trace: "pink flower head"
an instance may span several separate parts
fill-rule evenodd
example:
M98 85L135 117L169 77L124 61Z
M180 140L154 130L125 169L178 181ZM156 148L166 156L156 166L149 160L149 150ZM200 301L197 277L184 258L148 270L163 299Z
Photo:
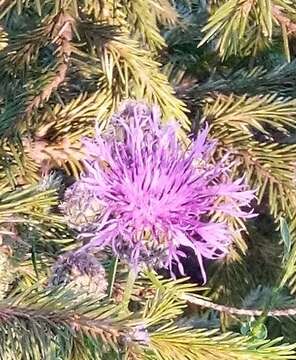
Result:
M210 159L216 145L214 141L207 141L208 129L202 130L186 151L179 142L177 136L178 127L173 123L165 126L160 124L160 115L157 109L138 102L126 102L123 107L111 120L111 131L107 134L98 132L95 138L83 140L87 155L85 161L85 173L79 181L85 189L103 204L96 230L82 235L90 238L87 248L94 246L101 247L110 246L115 254L137 266L143 263L166 267L171 269L174 262L178 264L181 274L183 270L180 259L186 255L180 250L180 246L194 249L204 280L206 276L203 264L203 258L215 259L223 257L227 252L232 239L230 231L225 223L209 221L209 214L214 211L219 211L243 218L253 216L252 212L243 211L241 207L248 207L255 193L247 189L242 178L234 181L229 177L229 161L223 161L211 166Z

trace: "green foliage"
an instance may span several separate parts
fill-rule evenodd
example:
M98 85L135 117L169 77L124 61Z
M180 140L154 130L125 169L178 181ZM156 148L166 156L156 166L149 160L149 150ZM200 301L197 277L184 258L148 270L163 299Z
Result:
M276 1L229 0L227 1L214 1L211 7L211 15L206 25L203 29L205 35L199 45L203 44L212 38L216 38L216 46L222 58L232 55L244 56L248 55L255 56L261 50L269 46L274 38L279 36L279 31L282 37L283 47L289 61L290 57L288 34L295 32L296 27L295 24L296 9L294 4L289 1L284 0Z
M295 58L296 8L293 1L283 0L132 0L0 0L0 139L0 359L45 359L61 360L74 359L178 360L229 359L296 359L295 344L296 238L296 185L295 170L296 148L296 65ZM257 191L258 203L253 205L259 217L246 223L217 212L210 215L213 220L225 221L233 231L233 245L225 258L209 264L207 289L192 285L188 279L176 280L164 279L148 269L132 283L126 264L113 258L107 250L94 255L105 267L109 284L108 293L101 299L76 297L68 290L49 287L49 281L53 265L59 255L80 247L82 242L76 233L68 228L58 208L64 190L83 170L81 137L94 134L95 125L106 127L111 114L127 97L159 104L165 122L174 118L180 122L182 139L187 142L186 133L195 132L206 123L218 145L212 163L219 162L227 152L233 178L244 177L251 188ZM43 175L63 170L61 177Z
M87 1L80 3L73 1L26 2L16 1L2 4L2 16L5 20L5 34L3 33L3 50L0 55L2 86L0 90L2 109L0 116L0 134L2 139L9 139L9 147L16 146L14 136L20 134L28 160L32 159L38 167L34 173L55 166L62 167L76 176L81 171L79 141L81 135L87 135L93 130L96 119L105 124L110 115L122 100L131 97L158 103L163 111L164 119L178 118L184 127L188 129L188 120L184 103L174 97L174 91L170 86L165 75L161 73L155 52L165 45L157 24L172 25L177 21L177 13L168 1L108 2ZM26 20L30 13L35 22L33 28ZM115 22L111 15L116 13ZM72 135L65 139L65 133Z
M179 327L172 323L182 312L182 308L186 307L185 301L179 300L177 296L193 290L179 282L158 280L162 286L156 290L155 296L149 300L137 316L123 318L120 314L121 305L107 305L103 298L100 302L91 299L79 304L71 305L71 295L63 291L39 291L33 288L17 296L9 297L0 304L0 321L2 332L0 346L2 354L7 354L13 358L37 359L43 356L58 359L75 359L80 355L83 359L104 358L120 358L124 356L140 359L204 359L212 354L219 359L242 359L246 357L253 359L294 359L293 346L279 345L279 340L271 341L259 341L229 333L220 335L215 331L193 330L188 327ZM139 330L146 334L142 339L139 334ZM24 337L24 330L28 336ZM13 342L13 352L11 346Z

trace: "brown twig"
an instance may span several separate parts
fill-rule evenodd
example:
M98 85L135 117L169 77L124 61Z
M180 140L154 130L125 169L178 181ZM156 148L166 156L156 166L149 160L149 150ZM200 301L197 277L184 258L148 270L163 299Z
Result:
M56 70L56 74L52 81L42 90L40 94L33 99L30 103L25 110L25 115L30 114L33 109L40 106L41 103L48 100L53 91L58 88L58 87L65 79L70 57L72 51L71 42L73 35L73 29L74 19L69 15L61 11L53 20L52 27L50 30L51 35L53 44L57 45L57 57L60 63Z
M181 296L181 299L192 304L197 305L201 307L211 309L219 312L223 312L231 315L246 316L260 316L266 313L264 310L252 309L247 309L239 308L223 305L217 304L208 300L207 300L190 295L185 294ZM268 316L280 317L295 316L296 314L296 307L292 308L282 309L276 309L270 310L265 314Z

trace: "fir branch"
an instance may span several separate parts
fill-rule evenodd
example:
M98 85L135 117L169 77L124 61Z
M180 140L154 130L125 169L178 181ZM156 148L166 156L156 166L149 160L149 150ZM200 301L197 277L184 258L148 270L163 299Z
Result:
M132 333L131 328L125 325L115 318L116 308L111 306L103 306L93 302L84 300L84 304L74 305L70 306L71 296L65 292L52 294L50 292L40 293L31 292L27 291L26 293L14 298L7 299L0 304L0 317L1 337L0 344L1 354L12 352L15 358L20 358L25 354L37 354L42 357L47 355L51 347L52 343L55 343L63 358L67 358L76 346L83 344L85 339L93 340L97 342L95 348L99 355L104 348L105 353L113 349L120 348L122 341L129 339ZM23 335L24 329L29 336L28 341L23 342ZM92 309L92 315L88 314L90 306ZM12 340L14 344L14 348L10 348Z
M283 268L282 272L283 272L281 279L280 286L282 287L286 285L290 288L293 295L296 291L296 244L295 240L296 230L296 214L294 214L294 215L290 221L289 220L288 232L287 236L290 243L291 248L286 257Z
M60 12L52 21L52 29L51 27L50 32L52 39L52 44L57 46L56 55L59 63L55 70L56 74L53 80L43 89L41 93L32 100L24 112L29 115L35 107L39 107L41 103L48 100L53 91L58 88L58 87L65 79L72 50L71 42L73 34L74 19L66 13Z
M123 73L124 85L126 86L130 77L133 81L133 86L130 92L125 95L130 96L140 99L144 98L151 103L157 103L160 107L164 115L165 119L169 119L174 118L179 120L184 128L188 130L188 121L184 112L186 111L184 104L173 96L174 93L169 84L165 76L158 70L159 64L150 58L145 50L138 50L136 43L130 40L122 38L119 42L113 42L109 44L109 49L111 57L114 57L114 63L118 71L122 70L117 66L121 63L120 67L122 67ZM103 62L108 59L108 55L104 50L105 55L101 58ZM108 60L105 65L106 68L110 67L112 63L111 64ZM135 78L135 74L139 74L139 78ZM115 70L110 68L111 72Z
M31 62L36 61L40 51L40 49L48 44L51 27L50 28L50 23L39 27L28 33L15 35L10 37L7 45L1 53L0 59L1 69L2 76L3 75L13 74L23 72L24 70L28 70Z
M4 299L6 296L11 286L15 279L15 273L13 268L11 259L12 255L12 252L10 247L2 244L4 243L0 239L0 271L1 275L0 288L0 301ZM0 231L0 237L2 237L1 230Z
M83 159L83 150L79 141L73 142L69 139L62 138L61 140L57 140L54 144L50 141L36 138L34 141L24 138L23 143L25 150L32 159L38 164L43 175L48 174L52 168L57 167L64 168L68 174L73 174L77 179L79 176L79 174L82 170L81 160Z
M84 150L80 141L82 136L90 136L94 133L96 121L98 121L103 128L111 115L113 108L111 96L101 90L89 96L85 93L80 95L64 105L58 104L52 108L49 106L45 107L42 112L36 114L34 134L30 137L24 136L22 140L25 152L39 165L42 173L46 173L52 168L57 166L65 169L68 173L73 175L78 178L79 174L82 170L82 166L81 161L84 155Z
M262 95L260 94L268 95L275 94L286 97L295 97L295 82L296 84L295 73L296 61L294 60L289 63L277 66L269 70L262 66L255 67L251 70L243 68L231 72L211 74L211 76L205 83L189 85L183 96L187 98L187 100L194 104L200 104L201 100L210 93L215 92L223 93L228 96L232 94L241 95Z
M257 131L269 137L273 137L273 131L277 131L285 133L296 128L296 103L294 99L284 98L279 97L275 95L255 96L253 97L232 95L228 96L218 95L211 100L210 97L207 97L203 115L214 123L213 131L218 131L218 128L222 128L226 125L231 128L240 130L242 134L247 134L251 137L256 136L254 132Z
M150 359L169 360L182 360L188 359L195 360L218 359L241 360L246 358L251 360L260 359L295 359L294 347L284 344L279 344L280 339L275 339L271 341L267 340L256 340L253 338L243 337L232 333L218 334L216 330L206 331L208 330L195 330L183 328L178 328L173 325L168 325L151 334L151 347L156 355Z
M32 215L38 218L47 217L46 213L52 206L57 204L57 189L43 189L41 184L36 186L27 186L22 189L18 189L12 192L8 189L1 189L0 200L0 217L2 223L9 222L18 222L18 215L22 216L25 215Z
M85 333L92 333L93 335L101 337L103 341L114 344L118 342L118 338L124 334L124 331L114 325L109 321L99 320L76 313L64 311L54 311L51 309L46 310L44 309L37 309L25 307L11 306L5 304L0 307L0 322L2 326L6 323L8 324L11 320L16 319L20 321L27 321L39 323L41 325L44 321L48 324L56 324L56 326L63 325L67 325L76 332L82 331Z
M52 142L67 135L70 142L74 142L80 139L81 135L85 136L93 134L96 120L100 122L106 119L111 111L107 109L109 104L108 99L108 95L101 89L92 94L82 93L78 97L72 98L67 104L56 104L53 107L49 106L45 107L42 112L36 114L36 126L34 130L34 138L37 140L46 139L50 138Z
M280 339L260 341L230 333L218 335L218 330L205 331L179 327L170 323L163 324L162 313L171 320L179 313L178 306L179 302L185 303L185 299L179 300L174 296L175 300L166 301L162 304L158 298L149 305L154 315L150 317L151 312L144 312L144 318L118 319L118 312L121 307L112 306L92 301L87 301L82 304L71 305L71 297L65 292L43 292L38 294L34 291L29 291L17 297L7 299L0 304L0 327L9 334L6 338L2 338L0 343L2 354L10 348L13 336L14 343L13 352L20 355L34 350L38 354L46 354L53 340L64 355L70 353L74 347L86 338L96 342L95 349L99 354L106 354L114 349L115 353L124 352L132 358L141 359L202 359L212 354L217 358L239 360L246 356L250 359L287 359L295 357L294 346L284 344L278 345ZM169 292L173 296L174 283L170 281L162 291ZM30 341L23 343L22 336L24 329L30 334ZM67 345L63 342L67 338ZM39 332L35 331L37 325ZM46 337L42 334L52 335Z
M38 168L34 162L22 153L22 149L17 146L14 146L14 144L3 144L3 149L0 150L0 182L1 186L8 188L14 188L18 185L33 184L39 181Z
M31 60L36 60L41 48L50 45L56 48L55 54L57 59L57 63L51 71L47 71L45 75L39 75L37 79L29 81L24 85L22 81L14 99L11 101L9 98L5 109L1 116L1 127L0 131L5 139L8 135L15 134L16 128L21 126L23 121L30 119L33 111L46 101L48 100L52 93L65 79L70 57L72 50L72 45L70 44L73 34L74 19L65 13L61 12L52 19L50 17L47 24L35 30L32 38L27 34L17 37L5 50L0 61L4 64L2 71L10 73L10 75L16 75L11 65L7 66L11 62L19 71L23 66L31 68Z
M3 50L8 44L8 35L1 26L0 28L0 51L4 51Z
M148 48L152 51L163 48L165 45L164 39L161 35L156 23L157 19L155 12L157 12L157 5L159 6L156 1L151 1L135 0L135 1L126 3L124 7L127 14L127 23L129 26L130 31L132 31L141 42L148 46Z
M287 33L293 29L293 18L296 12L296 8L285 1L269 1L263 1L259 2L246 0L242 1L233 0L224 2L218 7L214 4L212 7L212 13L207 24L203 30L206 33L199 45L200 46L211 39L217 38L217 42L216 46L219 50L219 53L223 59L232 55L250 55L255 56L261 50L269 46L275 33L274 26L279 24L281 29L284 42L287 42ZM287 13L286 17L279 8ZM290 15L292 19L288 19Z
M160 72L160 64L153 60L148 52L144 49L139 49L138 42L128 37L126 33L123 33L115 39L108 42L103 46L98 47L98 43L89 43L90 48L95 47L97 59L93 59L102 68L109 88L112 92L112 97L118 102L125 98L130 97L142 100L143 99L150 103L155 103L159 105L166 120L174 118L180 121L184 129L188 129L188 120L185 114L186 111L185 104L174 96L174 92L169 84L165 75ZM77 52L77 56L83 56L83 52ZM84 54L85 61L89 61L89 57ZM93 27L92 31L96 30Z

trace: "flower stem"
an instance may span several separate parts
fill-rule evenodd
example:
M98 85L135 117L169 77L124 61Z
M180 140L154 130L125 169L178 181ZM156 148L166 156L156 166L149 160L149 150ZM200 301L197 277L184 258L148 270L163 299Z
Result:
M115 257L112 261L111 271L109 275L109 284L108 293L109 299L111 299L113 291L113 287L115 282L115 280L118 264L118 257Z
M122 307L124 312L128 312L128 307L132 293L133 289L138 273L138 272L135 268L131 268L128 275L126 286L124 291Z

